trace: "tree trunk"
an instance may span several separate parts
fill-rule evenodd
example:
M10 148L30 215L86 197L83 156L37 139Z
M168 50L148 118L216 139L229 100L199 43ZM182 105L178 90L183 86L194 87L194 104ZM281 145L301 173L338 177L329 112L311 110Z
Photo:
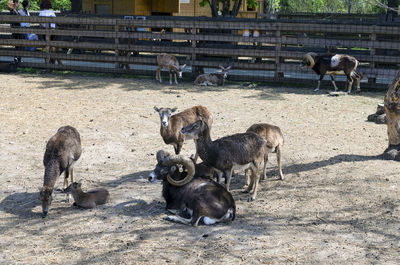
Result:
M222 12L222 16L225 17L229 16L230 15L229 13L230 9L229 11L230 7L230 1L225 1L223 4Z
M400 71L398 71L396 77L390 86L384 100L384 104L386 115L386 120L388 128L387 133L388 131L389 144L388 148L385 150L383 155L384 159L400 161L400 86Z
M269 13L269 7L270 9L269 4L269 0L263 0L263 14L265 14Z
M387 21L393 21L397 16L397 11L399 4L399 0L388 0L388 7L392 9L388 9L387 14Z
M237 17L238 13L239 13L240 7L242 3L242 0L235 0L234 5L232 9L232 17Z
M218 17L218 7L217 0L212 0L211 3L211 7L210 5L212 13L212 17Z

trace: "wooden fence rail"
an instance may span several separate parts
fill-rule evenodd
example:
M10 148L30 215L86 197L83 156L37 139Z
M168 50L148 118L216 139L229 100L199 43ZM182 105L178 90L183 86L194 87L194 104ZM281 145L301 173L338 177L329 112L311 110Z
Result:
M174 18L150 17L146 20L91 17L58 17L54 18L33 16L29 17L0 15L0 58L22 57L23 61L20 66L25 67L118 73L153 74L156 63L156 55L163 52L175 54L181 62L191 66L191 73L194 77L205 68L216 68L220 65L232 65L233 79L239 80L282 81L309 81L318 78L309 70L301 70L299 64L304 54L311 51L319 53L345 53L355 56L360 62L359 70L366 75L371 86L385 86L393 79L400 63L400 28L397 23L385 24L371 21L363 22L345 23L335 20L333 24L326 21L318 20L311 22L283 20L268 20L234 19L228 20L197 18ZM40 35L39 40L15 39L15 34L22 36L27 33ZM43 24L56 23L56 29L43 29L38 25ZM23 22L30 22L30 27L11 27L10 25ZM54 59L61 59L64 63L59 65L50 63ZM249 31L250 36L243 36L243 30ZM51 52L50 47L57 47L57 52ZM250 33L258 31L260 35L256 37ZM33 52L23 47L34 47Z

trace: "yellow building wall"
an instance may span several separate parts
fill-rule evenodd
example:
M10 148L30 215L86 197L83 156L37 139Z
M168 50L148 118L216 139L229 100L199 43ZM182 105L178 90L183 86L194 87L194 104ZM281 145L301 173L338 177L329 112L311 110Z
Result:
M173 15L176 16L202 16L211 17L211 10L209 6L207 5L203 7L200 6L200 2L203 0L190 0L189 3L180 3L180 11L178 12L174 12ZM248 10L247 5L247 1L243 0L240 9L238 16L238 17L243 18L256 18L257 16L257 10ZM258 0L259 4L262 11L262 0ZM231 10L235 1L231 0Z
M209 6L200 7L200 2L203 0L189 0L189 3L182 3L178 0L82 0L82 11L85 12L95 14L95 5L99 4L102 5L110 4L111 8L112 14L125 15L140 15L147 16L151 15L151 12L168 13L172 13L173 16L204 16L211 17L211 10ZM243 0L238 16L240 18L255 18L259 16L257 10L247 10L247 1ZM262 12L262 0L259 0L259 4ZM233 6L233 1L231 1L231 9Z
M152 0L152 6L151 4L152 12L165 13L179 13L180 11L179 6L180 8L179 2L181 1L177 0L166 0L162 1L158 0Z
M134 0L134 10L134 15L138 15L147 16L151 15L151 7L152 1L150 0ZM133 1L133 0L129 0L132 1Z
M204 16L211 17L211 10L209 6L207 6L201 7L199 3L203 0L190 0L190 2L188 3L180 3L180 12L175 12L174 11L173 16Z

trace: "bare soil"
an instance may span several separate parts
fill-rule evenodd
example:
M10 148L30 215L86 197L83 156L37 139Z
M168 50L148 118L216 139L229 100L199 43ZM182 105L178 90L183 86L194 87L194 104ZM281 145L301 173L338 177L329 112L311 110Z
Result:
M380 155L388 145L386 126L366 122L367 116L375 111L377 104L382 102L384 92L364 92L360 95L329 97L326 90L316 94L310 88L271 87L267 86L251 87L234 84L213 88L196 87L188 82L173 86L158 83L152 79L65 76L48 74L18 74L0 74L0 264L7 264L294 264L400 264L400 194L399 162L381 160ZM283 162L284 182L277 179L276 155L271 155L267 169L269 178L261 182L257 201L247 202L248 194L241 193L244 182L243 171L233 178L232 193L237 205L237 218L230 224L221 224L210 227L202 225L196 228L166 221L165 204L161 194L161 183L148 183L147 178L156 163L155 153L160 149L173 151L173 147L164 144L159 133L159 117L152 107L176 107L181 110L197 104L205 105L214 115L213 138L244 131L253 123L265 122L280 126L285 136ZM56 193L47 218L42 219L37 190L42 186L44 170L42 161L46 142L64 124L74 126L82 135L83 153L74 170L75 180L81 181L84 190L100 187L108 188L112 202L92 210L80 210L65 202L65 194ZM189 156L195 152L194 142L188 141L183 148L183 154ZM60 177L55 187L62 188L63 181Z

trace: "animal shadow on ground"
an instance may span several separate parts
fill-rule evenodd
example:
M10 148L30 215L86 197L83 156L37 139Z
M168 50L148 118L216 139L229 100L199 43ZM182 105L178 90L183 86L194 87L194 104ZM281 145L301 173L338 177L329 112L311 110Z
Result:
M344 162L356 162L374 160L381 160L383 155L368 156L349 154L340 154L325 160L317 161L312 162L303 164L294 164L284 167L283 170L284 174L293 174L305 171L308 171L317 169Z
M19 192L15 193L9 195L0 202L0 211L6 212L11 214L18 215L20 218L25 219L39 216L39 214L31 211L40 204L38 197L38 192L31 193L23 192Z
M152 217L160 215L164 213L165 211L165 203L161 201L157 201L153 200L153 201L149 203L143 200L139 199L135 199L130 201L122 202L114 206L113 207L125 215L133 217Z
M131 182L139 182L139 184L141 179L145 184L151 170L148 171L142 171L129 174L121 176L121 177L115 180L112 180L105 182L100 183L101 186L117 187L123 184Z

